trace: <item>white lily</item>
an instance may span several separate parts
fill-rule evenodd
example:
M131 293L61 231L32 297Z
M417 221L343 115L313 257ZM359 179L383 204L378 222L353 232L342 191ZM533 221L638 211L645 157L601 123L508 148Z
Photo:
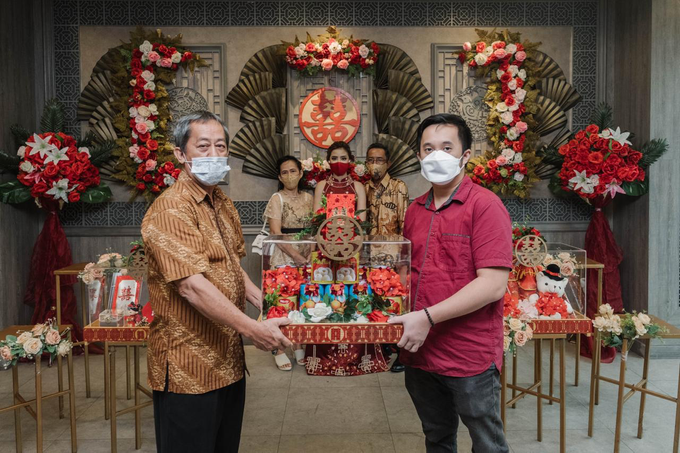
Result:
M573 185L572 189L575 191L581 189L585 193L592 193L594 189L592 181L592 176L590 178L586 176L586 170L581 171L581 172L574 170L575 176L570 179L569 183ZM593 175L598 179L597 175Z
M631 145L632 143L626 139L630 136L630 132L622 132L618 126L615 131L610 128L603 131L598 135L603 138L610 138L618 142L623 146L627 144L627 145Z
M34 133L33 137L34 141L33 143L27 142L27 146L31 147L30 155L33 155L39 152L41 157L45 157L48 152L59 149L54 145L49 143L50 136L46 137L45 139L41 138L38 134Z
M44 164L46 165L52 161L55 165L60 161L68 161L69 159L66 154L68 148L56 149L51 152L46 152L46 156Z
M55 200L61 199L65 202L68 202L68 186L69 180L64 178L54 183L53 184L52 188L45 192L47 195L52 195Z

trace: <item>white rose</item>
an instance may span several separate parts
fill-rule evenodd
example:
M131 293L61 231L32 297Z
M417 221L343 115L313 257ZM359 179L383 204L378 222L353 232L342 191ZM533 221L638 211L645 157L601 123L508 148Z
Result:
M50 329L45 335L45 342L49 345L56 345L61 341L61 337L59 333L56 329Z
M26 353L30 355L35 355L39 353L43 348L43 344L39 338L30 338L22 345Z
M515 99L519 102L523 102L525 98L527 93L526 90L522 89L523 88L518 88L515 92Z
M28 161L24 161L20 164L19 169L27 173L31 173L34 169L33 165L29 162Z
M510 140L516 140L519 136L519 134L516 128L514 127L512 127L508 129L507 134L507 138Z
M504 351L507 351L509 348L512 342L512 341L509 336L504 336Z
M504 112L508 110L508 106L503 102L501 102L496 105L496 110L499 112Z
M67 355L72 348L72 343L68 341L62 341L57 347L57 354L63 357Z
M312 158L308 158L308 159L303 160L302 159L301 164L303 171L311 171L313 167L313 160Z
M514 78L508 82L508 88L513 91L517 89L517 82Z
M485 65L488 59L489 58L485 55L481 53L479 53L475 55L474 59L478 66L482 66Z
M517 172L513 174L513 179L519 182L523 181L524 177L523 173Z
M342 51L342 47L340 43L336 42L333 42L329 47L330 52L334 55ZM366 48L366 55L368 55L368 48ZM366 58L366 56L362 55L363 58ZM361 48L360 50L360 55L361 53Z
M140 45L139 49L141 52L147 54L153 50L153 47L151 43L147 40L146 40Z
M353 317L351 321L349 322L356 323L369 323L368 317L367 319L366 316L362 315L358 315L358 316Z
M313 58L310 63L312 67L318 66L322 63L320 61L315 58Z
M144 123L146 122L146 118L143 116L141 115L137 115L139 116L135 117L135 122L136 124L140 123Z
M355 167L355 172L357 175L357 176L361 177L365 174L366 170L366 169L365 165L361 164L357 164Z
M508 323L511 330L516 331L518 331L522 329L522 324L523 324L519 319L515 318L511 318Z
M130 107L129 110L129 114L131 118L135 118L138 116L138 112L137 108L134 107Z
M505 73L505 71L498 69L496 72L497 78L500 79Z
M597 316L593 321L593 327L598 330L603 332L606 328L608 323L608 320L602 317Z
M651 319L650 318L647 314L643 313L639 313L637 316L640 321L645 325L649 325L651 323Z
M155 76L153 72L146 70L144 70L141 75L144 80L149 81L153 81L155 78Z
M513 159L513 164L517 164L522 162L522 154L520 153L516 153Z
M144 89L147 90L154 91L156 87L155 83L153 81L149 81L144 85Z
M518 47L514 44L507 44L505 48L508 53L512 54L516 52L517 48Z
M182 57L180 53L176 51L176 52L173 53L171 57L171 62L176 64L179 63L180 63Z
M79 153L85 153L89 156L91 157L91 155L89 149L86 147L79 147L78 150Z
M494 50L491 46L488 46L484 49L483 54L487 57L488 57L492 55Z
M299 46L294 48L296 56L300 58L306 55L305 48Z
M642 336L646 334L647 330L645 326L641 320L636 316L632 317L636 330L636 332L638 336Z
M513 122L513 115L511 112L507 111L505 112L503 112L500 116L501 121L505 124L507 125Z
M155 129L155 122L150 120L147 120L145 123L150 132L151 131Z
M21 158L23 158L25 154L26 146L22 146L18 148L17 155Z
M167 186L171 186L172 185L176 182L175 178L172 175L166 174L164 176L164 182Z
M359 48L359 53L362 58L366 58L368 56L369 52L369 48L362 44Z
M508 107L508 110L511 112L513 112L519 109L520 104L516 102L516 103L511 106Z
M504 148L506 149L503 149L501 154L508 159L509 163L514 158L515 154L514 150L513 150L509 148Z
M129 86L135 87L137 83L136 79L131 79L129 83L131 85Z
M18 344L23 344L30 339L34 337L33 336L31 332L24 332L18 336L17 341Z
M349 44L349 42L346 38L345 40L343 40L342 44L341 44L343 48L347 48Z
M290 321L295 324L302 324L306 322L306 320L304 316L301 312L296 310L293 310L288 313L288 318L292 320Z
M612 317L613 315L613 311L612 307L608 304L603 304L599 306L598 312L601 314L607 317Z
M522 69L518 71L518 77L522 80L524 81L526 78L526 73L525 69Z
M518 66L514 65L510 65L508 68L508 70L513 78L516 77L519 71L519 70Z
M158 114L157 106L154 104L150 104L148 107L151 113L151 114L156 115Z
M311 317L311 321L317 323L327 318L333 312L332 308L324 303L317 303L312 309L308 308L308 313Z

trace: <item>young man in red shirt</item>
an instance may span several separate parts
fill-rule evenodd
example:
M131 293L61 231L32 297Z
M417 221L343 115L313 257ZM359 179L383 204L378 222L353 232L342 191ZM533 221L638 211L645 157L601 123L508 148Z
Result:
M511 221L506 209L499 198L490 191L475 184L463 172L471 154L471 132L463 119L453 114L436 114L424 120L418 130L419 157L423 175L432 185L431 189L412 203L406 212L404 236L412 242L412 312L389 320L404 325L404 334L398 345L402 350L402 361L406 366L405 383L422 423L428 453L457 451L456 442L459 417L468 428L475 452L508 452L500 415L500 371L503 357L503 310L502 301L512 263Z

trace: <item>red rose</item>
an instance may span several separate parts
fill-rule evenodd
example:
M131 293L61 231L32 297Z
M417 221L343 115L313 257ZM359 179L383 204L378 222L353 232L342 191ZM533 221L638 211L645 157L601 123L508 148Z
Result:
M610 163L616 167L617 167L622 164L622 160L619 156L611 154L610 154L608 158L606 160L607 163Z
M182 62L189 60L193 58L193 54L191 52L187 51L185 51L182 56Z
M493 44L493 49L495 50L497 49L501 49L505 48L506 44L506 43L502 41L499 41Z
M140 159L143 161L149 158L149 151L145 148L140 148L138 151L137 155L139 159Z
M144 191L146 189L146 185L143 183L138 183L136 186L136 188L140 191Z
M296 58L296 53L294 48L292 45L287 48L286 53L289 58L294 59Z
M516 80L517 86L518 88L522 88L524 84L524 81L522 79L518 78L514 79Z
M132 69L142 69L142 64L140 60L138 59L133 58L130 65Z
M48 187L46 183L42 182L37 182L31 189L31 195L34 197L39 197L43 195L48 189Z
M158 148L158 142L155 140L151 139L146 142L146 147L150 150L157 150Z
M635 181L638 177L639 173L639 168L636 166L628 166L628 174L626 179L625 180L629 182Z
M519 141L515 141L512 145L513 150L516 152L522 152L524 147L524 146L523 142Z
M371 44L371 48L373 51L375 55L378 55L380 50L379 46L374 42L372 43Z
M158 185L153 185L151 189L151 192L155 193L159 193L160 191L160 189Z
M57 175L59 171L58 167L53 163L49 163L43 172L43 175L49 178L51 178Z
M486 45L485 43L480 41L476 45L476 52L479 53L483 52L486 47Z
M604 164L602 168L603 173L609 175L615 175L617 172L617 165L611 162L611 159L607 159Z
M79 201L80 199L80 193L76 191L73 191L68 194L68 201L74 203Z
M516 102L513 96L507 96L505 100L505 104L508 106L512 106L516 104Z
M474 175L479 176L483 174L484 174L484 168L481 164L477 164L479 165L476 165L473 171Z
M381 323L385 323L388 321L389 317L383 313L382 312L381 310L374 310L374 311L367 315L368 320L371 322Z
M638 174L638 180L640 181L644 181L645 179L645 171L641 169L639 169Z
M621 181L625 181L629 180L627 179L629 171L629 168L624 166L625 167L620 167L617 171L617 175L618 179L623 180Z
M155 94L153 91L149 90L144 90L144 98L150 100L155 99Z
M619 153L623 147L620 143L616 141L612 141L611 143L611 147L612 151Z
M267 319L276 318L280 318L285 317L287 316L287 312L284 306L273 306L268 310L267 315Z
M150 182L154 179L153 178L152 174L148 173L144 175L142 179L146 182Z
M487 164L488 168L493 169L497 168L497 163L495 159L492 159L487 162Z
M136 78L137 77L141 75L142 71L142 69L140 68L133 68L131 71L131 75Z
M600 164L604 161L604 156L599 152L593 152L588 155L588 161L594 164Z
M160 44L162 45L159 45L158 50L159 53L166 54L168 53L168 48L164 44Z
M308 64L306 60L303 59L295 61L295 65L296 69L301 71L305 69L306 68Z
M636 151L632 151L628 156L628 161L635 165L637 165L643 156L641 152Z
M586 132L588 132L590 134L596 134L599 132L599 128L597 125L593 124L586 126Z

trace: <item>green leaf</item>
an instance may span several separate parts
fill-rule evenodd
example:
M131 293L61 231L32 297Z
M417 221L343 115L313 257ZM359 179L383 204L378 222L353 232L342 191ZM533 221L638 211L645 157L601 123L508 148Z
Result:
M625 191L626 195L633 196L640 196L648 193L649 189L649 181L647 176L644 181L640 182L639 181L631 182L624 182L622 185L623 190Z
M0 184L0 201L9 204L17 204L25 202L32 199L30 189L22 184L17 180L15 180Z
M639 165L644 169L648 168L652 164L658 160L668 149L668 144L666 139L653 139L643 145L640 151L643 155L642 159L640 160Z
M550 190L556 197L563 198L568 198L571 194L563 190L561 183L561 179L559 177L559 172L556 172L551 178L548 186Z
M42 132L60 132L63 130L64 122L64 116L63 105L56 99L50 99L45 105L40 123Z
M0 151L0 170L2 170L16 174L17 174L19 170L19 165L22 159L17 155L10 155Z
M14 139L15 145L17 149L25 145L26 141L33 135L28 130L21 126L16 124L9 127Z
M17 340L17 336L13 335L7 335L6 340L7 342L11 341L12 342L16 342Z
M612 107L607 104L603 102L598 105L590 116L589 121L590 124L595 124L602 130L613 127L613 111Z
M82 202L94 204L98 203L102 203L106 201L112 197L112 193L109 187L102 183L99 186L90 188L83 193L80 198Z
M100 167L110 159L112 151L115 147L115 141L107 141L103 143L95 146L90 149L90 160L93 165L97 167Z

